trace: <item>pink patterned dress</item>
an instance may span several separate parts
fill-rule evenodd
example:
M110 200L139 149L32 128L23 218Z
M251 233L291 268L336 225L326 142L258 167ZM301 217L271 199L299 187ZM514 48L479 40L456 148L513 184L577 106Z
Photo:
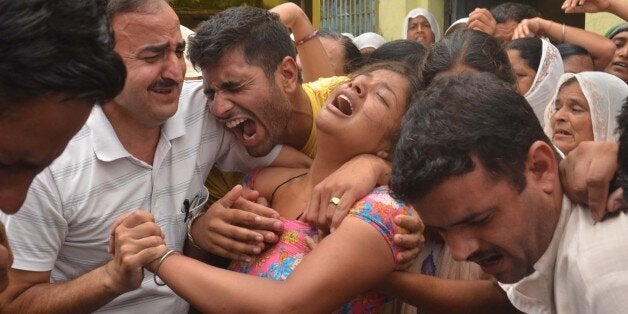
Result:
M316 229L304 222L282 218L284 225L284 231L277 244L256 257L251 263L235 262L230 265L231 270L276 280L285 280L292 272L310 250L306 243L306 237L316 235ZM403 249L394 245L393 237L398 227L392 222L395 216L401 214L412 215L413 211L402 202L392 198L387 187L378 187L363 199L357 202L349 212L349 216L353 216L363 220L377 229L388 243L394 257ZM384 304L393 299L385 295L374 291L362 294L336 311L336 313L372 313L381 311Z

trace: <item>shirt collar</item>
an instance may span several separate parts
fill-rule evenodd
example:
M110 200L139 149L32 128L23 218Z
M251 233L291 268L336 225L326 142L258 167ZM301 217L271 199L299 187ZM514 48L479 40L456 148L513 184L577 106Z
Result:
M108 162L127 157L132 157L130 153L126 150L118 138L110 122L102 110L101 106L94 106L86 124L90 129L91 136L96 156L99 160ZM186 134L185 125L185 117L181 110L177 110L174 116L167 120L162 127L161 136L170 141Z

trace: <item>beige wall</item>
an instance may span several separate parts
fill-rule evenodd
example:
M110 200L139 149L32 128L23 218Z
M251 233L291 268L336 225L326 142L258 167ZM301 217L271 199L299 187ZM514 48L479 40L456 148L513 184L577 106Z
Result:
M411 10L419 7L424 8L431 12L435 17L442 31L444 15L444 1L440 0L379 0L379 17L378 22L381 35L390 41L391 40L400 39L402 35L402 31L403 21L407 13Z
M589 31L597 33L603 35L612 27L622 22L622 19L612 14L608 13L596 13L592 14L586 14L585 19L585 29Z

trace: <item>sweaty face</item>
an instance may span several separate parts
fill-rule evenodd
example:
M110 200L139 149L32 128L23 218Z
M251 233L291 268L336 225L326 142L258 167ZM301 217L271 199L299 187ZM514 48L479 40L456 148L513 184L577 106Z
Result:
M612 39L616 46L616 50L613 58L610 64L606 67L605 71L618 77L628 83L628 43L627 45L628 37L628 32L623 32L614 36Z
M291 105L286 95L279 87L277 82L279 75L274 73L275 79L269 80L261 67L247 63L241 50L237 49L225 55L210 69L203 69L203 78L205 85L205 93L212 102L211 107L213 114L224 123L228 129L234 133L237 138L246 148L248 153L253 156L265 156L276 145L282 143L291 114Z
M361 153L375 153L381 150L389 150L392 144L391 134L398 129L407 105L409 82L398 73L387 70L377 70L370 73L362 74L355 77L349 83L339 86L330 96L316 119L316 123L319 136L327 136L338 143L332 146L341 148L339 154L355 155Z
M112 22L116 42L115 51L121 55L127 70L127 77L123 91L114 100L113 108L106 105L105 109L118 111L143 125L151 127L159 126L176 113L180 92L186 69L183 53L185 48L185 43L181 36L178 18L172 9L166 4L161 4L161 8L151 13L127 13L116 15Z
M531 68L526 60L522 58L519 51L514 49L508 49L507 52L511 65L517 77L517 90L521 95L525 95L530 89L533 83L536 74L536 70Z
M552 137L552 141L556 147L566 154L575 148L581 141L592 141L594 139L590 109L588 102L583 93L578 82L574 81L563 85L560 89L555 102L555 112L552 116L551 124L553 132Z
M88 102L80 100L64 100L68 96L61 94L54 95L26 101L21 104L17 108L6 112L0 119L0 208L4 212L10 214L17 212L25 198L29 187L34 177L62 153L68 142L86 121L92 107Z
M565 73L578 73L588 71L594 71L594 66L593 61L590 56L584 55L572 55L563 60L564 70Z
M547 197L543 197L538 187L527 180L527 187L520 193L506 180L492 178L476 158L474 171L458 176L450 177L431 191L423 198L411 204L417 210L426 225L436 228L451 249L453 258L458 261L468 261L478 263L485 272L494 276L502 283L513 283L533 272L533 266L549 246L555 226L555 219L548 219L549 210L545 207Z
M409 40L418 41L422 43L427 47L431 47L435 40L435 36L432 31L431 26L429 22L425 17L421 16L417 16L417 17L409 19L408 25L407 36Z

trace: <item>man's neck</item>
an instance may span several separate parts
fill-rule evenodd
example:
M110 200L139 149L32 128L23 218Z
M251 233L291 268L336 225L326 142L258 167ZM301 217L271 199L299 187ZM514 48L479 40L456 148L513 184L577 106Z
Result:
M294 147L300 150L305 146L310 136L313 126L313 112L310 100L306 93L304 91L302 87L299 87L296 92L288 97L292 107L292 111L290 119L280 143Z
M128 111L121 110L120 106L114 103L110 103L102 107L104 112L111 124L118 138L123 146L130 154L148 164L152 165L158 142L160 137L161 125L147 126L131 116Z

